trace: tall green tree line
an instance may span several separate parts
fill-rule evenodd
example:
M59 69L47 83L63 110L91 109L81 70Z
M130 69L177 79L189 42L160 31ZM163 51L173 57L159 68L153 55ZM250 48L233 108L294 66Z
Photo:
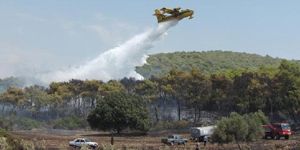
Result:
M211 111L220 113L226 115L234 111L242 114L254 112L261 110L272 118L273 114L280 112L290 117L296 121L299 116L300 104L300 69L299 64L288 61L282 61L279 67L275 68L268 68L262 67L258 70L242 70L226 71L207 75L202 71L194 68L186 72L173 69L162 77L154 77L143 80L136 80L132 78L125 78L119 81L113 80L106 82L95 80L89 80L83 81L74 79L67 82L53 82L47 88L39 86L32 86L24 88L18 88L12 87L8 89L0 95L0 113L5 114L30 115L34 119L54 118L58 118L70 115L70 114L82 117L87 117L90 111L94 109L99 101L103 100L107 96L115 92L122 92L137 96L144 100L151 111L153 121L157 122L165 118L161 116L164 109L164 105L174 101L176 112L176 120L180 120L184 119L182 115L184 109L189 109L195 123L201 119L200 111Z

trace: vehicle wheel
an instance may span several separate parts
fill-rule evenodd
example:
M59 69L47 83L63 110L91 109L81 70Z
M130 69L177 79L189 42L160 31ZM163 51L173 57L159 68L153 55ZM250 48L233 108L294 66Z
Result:
M280 136L279 135L275 135L274 139L275 138L277 140L281 139L280 138Z
M289 139L289 135L286 135L285 138L286 139L288 140Z

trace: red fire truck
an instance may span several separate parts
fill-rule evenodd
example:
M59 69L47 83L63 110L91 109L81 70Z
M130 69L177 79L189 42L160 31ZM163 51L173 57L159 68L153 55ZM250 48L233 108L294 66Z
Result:
M263 125L264 130L265 128L265 133L264 138L267 139L270 137L270 138L275 139L280 139L282 137L286 138L284 139L289 139L290 135L291 137L292 132L289 124L287 123L271 123L273 124Z

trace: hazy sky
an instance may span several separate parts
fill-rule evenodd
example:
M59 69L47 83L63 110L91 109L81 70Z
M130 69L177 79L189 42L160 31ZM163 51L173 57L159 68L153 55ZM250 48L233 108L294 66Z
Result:
M170 31L164 40L159 42L148 53L176 51L225 50L253 53L291 59L300 59L300 0L294 0L181 0L79 0L0 0L0 78L12 75L46 71L80 64L111 48L119 45L131 37L150 28L157 26L156 19L152 15L154 9L164 7L179 7L193 9L195 13L193 20L185 20Z

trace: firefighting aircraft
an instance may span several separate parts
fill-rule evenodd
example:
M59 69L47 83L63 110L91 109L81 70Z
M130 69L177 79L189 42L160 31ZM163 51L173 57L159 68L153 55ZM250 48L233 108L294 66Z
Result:
M180 20L184 18L189 17L189 19L192 19L193 18L192 14L193 16L193 10L188 9L184 10L179 10L181 9L179 6L178 8L170 9L171 8L166 8L156 9L155 12L154 16L158 17L157 18L158 23L167 21L175 19ZM168 15L165 15L166 14Z

